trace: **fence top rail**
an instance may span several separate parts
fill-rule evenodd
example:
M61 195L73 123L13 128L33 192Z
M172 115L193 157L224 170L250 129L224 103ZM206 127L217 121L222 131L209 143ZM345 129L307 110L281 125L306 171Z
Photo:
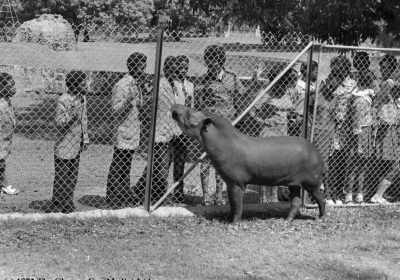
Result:
M322 44L321 46L322 48L333 49L338 49L355 50L374 51L381 51L386 52L388 51L393 52L400 53L400 49L398 48L387 48L369 47L364 47L352 46L334 45L326 45Z

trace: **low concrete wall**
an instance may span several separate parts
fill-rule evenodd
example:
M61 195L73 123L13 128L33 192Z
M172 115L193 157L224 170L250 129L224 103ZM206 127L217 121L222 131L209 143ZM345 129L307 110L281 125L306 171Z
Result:
M0 65L0 71L10 73L16 82L17 92L30 92L28 91L55 93L61 94L66 91L65 80L65 76L71 70L63 69L41 68L16 65ZM101 95L106 95L110 94L113 86L125 73L119 72L97 71L84 71L88 77L90 88L90 94Z

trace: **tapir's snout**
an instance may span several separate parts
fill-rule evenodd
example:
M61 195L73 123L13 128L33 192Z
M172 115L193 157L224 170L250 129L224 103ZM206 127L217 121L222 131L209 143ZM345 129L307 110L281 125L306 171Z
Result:
M171 107L171 111L173 119L177 120L177 117L178 119L179 115L181 115L186 112L187 108L185 106L178 104L176 104Z
M185 116L187 109L188 108L184 106L179 104L176 104L171 107L171 114L172 118L178 125L182 130L184 132L185 132L184 127L184 117L182 116Z
M190 137L199 138L200 136L201 125L204 117L204 113L195 111L192 109L183 105L176 104L171 107L171 114L172 118L178 125L184 134Z
M176 104L171 107L171 114L173 119L179 123L183 121L182 118L186 113L188 109L187 107L179 104Z

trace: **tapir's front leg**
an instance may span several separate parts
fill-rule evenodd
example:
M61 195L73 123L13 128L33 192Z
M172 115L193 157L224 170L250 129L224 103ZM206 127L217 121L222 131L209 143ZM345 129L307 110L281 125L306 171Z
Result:
M242 213L243 197L243 191L241 187L237 184L233 183L227 183L227 189L228 197L230 208L230 212L229 221L233 223L236 223L240 221Z

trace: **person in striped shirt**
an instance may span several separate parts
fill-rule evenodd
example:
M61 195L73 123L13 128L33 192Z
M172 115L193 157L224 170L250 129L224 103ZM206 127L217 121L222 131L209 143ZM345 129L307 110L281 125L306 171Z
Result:
M57 136L54 148L54 161L55 171L53 188L52 203L54 208L50 209L53 212L72 213L75 209L73 199L74 191L76 187L78 178L80 159L80 155L87 147L89 143L86 94L87 90L87 85L86 74L81 71L73 71L66 74L66 82L67 92L61 95L57 102L55 122L57 130Z

